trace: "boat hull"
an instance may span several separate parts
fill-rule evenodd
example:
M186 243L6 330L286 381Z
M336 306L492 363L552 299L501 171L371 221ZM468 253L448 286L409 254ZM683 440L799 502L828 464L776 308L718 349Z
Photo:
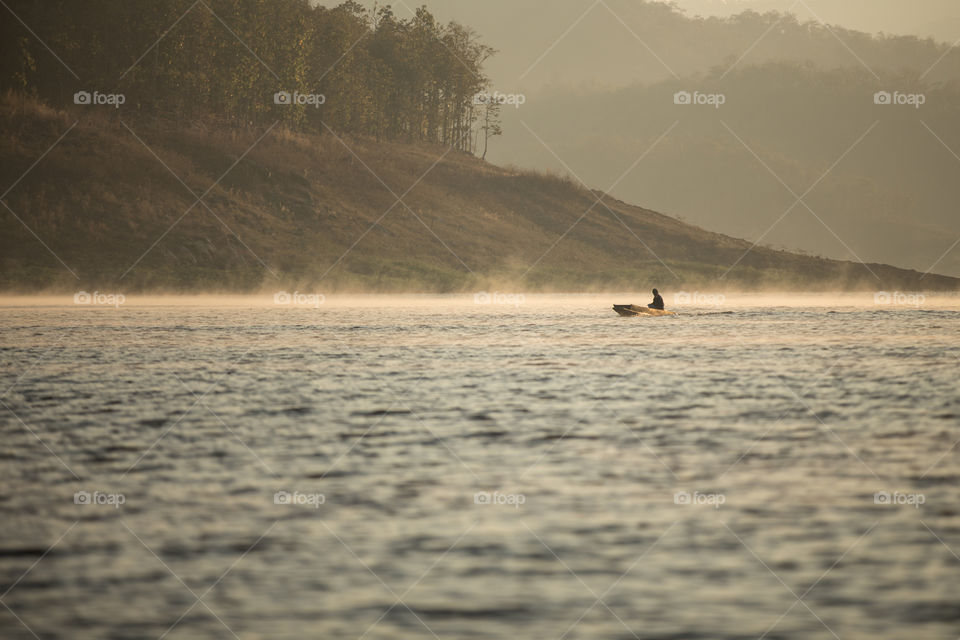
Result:
M627 317L646 316L653 317L674 316L678 315L674 311L654 309L648 307L635 305L613 305L613 310L621 316Z

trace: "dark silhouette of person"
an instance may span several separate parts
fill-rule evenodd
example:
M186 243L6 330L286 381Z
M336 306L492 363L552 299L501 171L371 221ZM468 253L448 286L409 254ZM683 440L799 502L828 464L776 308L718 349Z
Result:
M652 309L664 310L664 302L656 288L652 292L654 296L652 303L648 304L648 307Z

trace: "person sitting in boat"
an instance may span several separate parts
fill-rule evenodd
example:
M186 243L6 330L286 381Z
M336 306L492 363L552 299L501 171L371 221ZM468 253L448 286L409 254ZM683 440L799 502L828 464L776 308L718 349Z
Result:
M664 310L664 302L657 289L653 289L652 294L653 292L654 297L652 303L648 304L648 308L660 310Z

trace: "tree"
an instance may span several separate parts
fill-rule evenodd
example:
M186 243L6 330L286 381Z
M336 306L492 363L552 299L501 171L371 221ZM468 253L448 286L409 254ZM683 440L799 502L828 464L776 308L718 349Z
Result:
M481 158L485 160L488 148L488 142L490 138L497 136L502 135L502 131L500 117L500 111L501 105L491 98L485 102L481 129L483 133L484 146Z
M471 135L480 116L486 138L500 133L495 111L481 112L473 103L473 96L489 83L481 67L494 50L479 43L473 31L456 23L441 26L424 6L408 19L398 18L388 6L375 6L372 12L353 0L328 10L307 0L212 0L193 6L186 0L154 0L143 5L125 0L49 0L47 6L32 0L8 0L12 10L43 32L44 42L71 62L68 71L35 36L11 19L1 23L0 89L30 93L56 105L69 105L78 89L123 92L127 98L124 118L149 117L153 123L199 121L232 126L264 125L279 120L290 128L323 133L327 128L382 139L420 141L453 145L460 150L472 151L477 146ZM324 103L275 104L274 93L323 94Z

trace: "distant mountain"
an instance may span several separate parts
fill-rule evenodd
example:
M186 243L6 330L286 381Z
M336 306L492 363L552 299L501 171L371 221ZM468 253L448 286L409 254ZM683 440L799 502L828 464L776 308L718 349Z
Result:
M883 73L879 80L863 68L824 70L815 65L783 62L752 66L609 91L558 91L529 98L521 109L504 109L505 138L495 140L492 161L572 172L588 184L607 187L642 155L648 154L612 191L617 197L675 213L705 228L793 249L800 249L839 259L856 259L960 275L960 250L949 251L960 236L960 179L960 83L929 83L909 74ZM677 91L723 95L720 107L675 104ZM913 104L877 104L876 93L891 94L891 101L906 100ZM797 196L804 195L803 203L793 206Z
M72 128L79 115L7 95L0 107L0 124L7 140L0 151L0 179L11 188L0 216L0 284L4 290L241 291L285 288L329 292L335 291L622 290L658 286L666 290L770 288L801 290L958 290L960 280L870 264L834 261L774 250L704 230L659 213L631 205L552 176L497 167L464 153L434 146L376 142L368 139L299 134L280 129L222 130L120 121L115 115L85 116Z
M955 38L943 42L921 35L877 35L838 25L820 9L821 2L783 2L784 8L792 6L794 13L743 11L748 5L730 0L728 9L741 11L729 17L700 17L664 3L638 0L605 0L601 4L579 0L491 0L481 3L465 3L458 0L439 0L430 3L432 10L475 27L486 43L500 51L484 67L502 91L524 91L534 95L545 87L576 89L587 87L614 89L638 83L650 83L707 72L716 66L725 69L776 62L811 62L821 69L852 68L896 71L907 70L916 77L929 71L926 79L937 82L960 78L960 50L951 48ZM858 0L861 10L848 6L845 12L862 16L865 24L873 22L869 16L879 11L876 0ZM917 16L938 14L935 10L900 2ZM820 24L815 15L834 24ZM513 17L509 22L501 19L506 13ZM805 5L818 11L812 14Z
M548 13L540 2L525 3L514 24L495 29L484 27L482 11L464 12L501 52L486 65L503 90L528 91L521 109L504 109L504 137L495 139L487 158L497 164L573 173L591 186L608 187L673 124L678 124L613 191L616 197L673 213L710 230L837 259L856 259L960 275L960 218L955 214L960 188L960 48L924 37L872 34L817 22L809 9L825 3L790 3L797 14L746 11L724 18L694 16L666 3L611 0L596 5L556 0L556 10ZM673 93L680 91L723 91L729 99L720 110L688 108L673 104ZM872 98L877 91L925 94L921 109L876 106ZM844 11L871 23L870 14L891 9L890 4L865 1L845 5ZM817 182L801 205L777 222L796 198ZM917 6L917 19L937 12ZM877 126L859 144L854 143L876 122Z

